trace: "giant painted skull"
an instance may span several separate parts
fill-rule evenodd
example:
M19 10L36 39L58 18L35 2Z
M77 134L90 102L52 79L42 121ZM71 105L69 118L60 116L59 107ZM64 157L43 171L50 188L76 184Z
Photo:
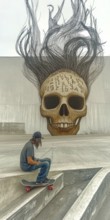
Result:
M86 85L84 81L79 75L74 72L70 70L61 70L55 72L48 77L43 83L41 87L40 93L41 99L41 104L40 108L42 116L46 117L47 119L47 127L51 135L72 135L77 134L78 130L79 130L80 122L81 118L86 115L87 110L86 101L88 93L88 90Z

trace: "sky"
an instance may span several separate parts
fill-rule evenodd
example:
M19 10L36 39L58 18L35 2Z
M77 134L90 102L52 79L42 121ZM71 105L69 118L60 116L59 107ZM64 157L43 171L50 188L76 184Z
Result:
M26 20L26 11L25 4L24 0L0 0L0 56L18 56L15 49L15 45L17 37ZM88 0L87 3L88 7L93 5L94 11L94 16L95 16L97 20L97 24L100 35L102 42L105 42L104 47L103 45L104 51L104 56L110 56L110 0ZM40 36L43 36L43 32L46 31L48 22L48 9L47 5L52 4L54 5L56 11L57 9L59 4L61 4L62 0L39 0L38 15L39 25L42 35ZM70 5L70 0L65 0L65 4L63 13L64 13L66 19L69 15L71 10ZM37 2L37 0L32 1Z

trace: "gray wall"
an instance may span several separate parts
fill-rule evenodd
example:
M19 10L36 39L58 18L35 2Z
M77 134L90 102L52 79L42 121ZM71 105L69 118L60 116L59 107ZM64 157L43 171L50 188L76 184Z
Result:
M47 124L46 119L41 116L39 108L40 104L39 91L35 88L33 84L24 77L23 72L23 62L22 58L18 57L0 57L0 123L2 128L7 122L8 126L11 123L16 124L16 132L20 133L19 132L22 126L22 133L24 124L24 132L28 134L32 133L36 130L41 130L43 134L49 134L47 128ZM100 75L96 80L92 86L89 98L87 102L88 109L87 116L82 119L79 134L102 133L110 133L110 118L109 114L110 110L110 76L109 72L110 68L110 57L105 57L105 65L104 69Z

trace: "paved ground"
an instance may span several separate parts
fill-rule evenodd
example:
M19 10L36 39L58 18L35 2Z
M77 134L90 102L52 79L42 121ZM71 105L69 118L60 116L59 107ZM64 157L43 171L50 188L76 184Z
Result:
M52 160L52 165L51 170L68 170L73 169L77 170L78 169L104 167L109 167L110 165L110 136L106 135L107 136L99 135L101 136L93 135L78 135L74 136L62 136L60 137L44 136L43 142L43 146L37 150L37 155L35 156L43 158L46 157L50 157ZM15 175L21 172L19 166L19 157L21 149L28 139L30 139L31 135L4 135L6 136L1 135L0 138L0 178L10 175Z

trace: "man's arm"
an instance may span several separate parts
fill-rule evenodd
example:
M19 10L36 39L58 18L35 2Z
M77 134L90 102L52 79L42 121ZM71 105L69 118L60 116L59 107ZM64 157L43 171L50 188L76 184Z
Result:
M39 165L40 163L40 161L35 160L34 161L30 155L28 158L27 156L27 160L28 164L33 165Z

